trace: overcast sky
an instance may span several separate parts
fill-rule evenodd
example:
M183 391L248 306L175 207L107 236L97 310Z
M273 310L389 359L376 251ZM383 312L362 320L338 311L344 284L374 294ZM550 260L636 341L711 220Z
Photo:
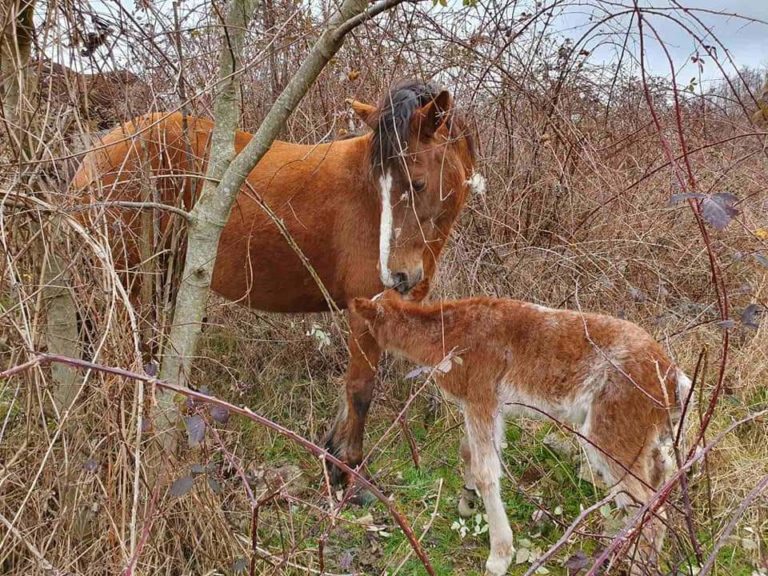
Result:
M670 0L639 0L639 5L679 19L700 37L703 43L717 46L717 58L729 74L734 70L713 35L727 48L728 53L738 67L768 68L768 0L680 0L679 4L690 9L689 16L678 10L670 11L676 5ZM645 16L648 25L644 29L644 39L646 54L646 66L655 74L669 76L670 70L668 59L651 29L652 26L662 39L675 65L679 83L686 83L694 76L698 76L698 67L690 59L698 51L704 58L702 77L703 81L722 78L722 74L695 38L682 27L663 15L649 14ZM594 1L566 7L556 23L560 33L575 38L580 37L591 26L590 15L603 18L609 14L631 7L631 0L620 3ZM592 57L594 61L612 62L618 59L619 46L603 46L595 51ZM630 24L630 14L615 18L610 26L614 32L625 31ZM629 48L636 57L639 53L639 37L636 19L631 26L632 34ZM620 40L623 36L614 34L614 40ZM700 18L701 24L695 21L694 16ZM747 18L759 20L751 23ZM706 28L710 29L714 35L709 34ZM716 15L710 11L723 12Z

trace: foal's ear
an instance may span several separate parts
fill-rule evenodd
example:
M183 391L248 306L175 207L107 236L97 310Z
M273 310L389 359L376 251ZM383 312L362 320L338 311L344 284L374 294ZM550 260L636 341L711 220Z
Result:
M411 128L414 133L419 134L421 138L430 138L439 130L446 121L452 105L452 100L449 92L444 90L439 93L432 101L414 111L411 122Z
M354 298L349 307L352 314L355 314L370 322L376 319L380 311L380 306L371 300L364 298Z
M423 278L414 288L409 291L403 299L409 301L419 303L423 301L427 296L431 287L429 278Z
M372 129L376 127L376 117L378 110L375 106L357 101L352 99L346 99L346 103L350 106L359 118Z

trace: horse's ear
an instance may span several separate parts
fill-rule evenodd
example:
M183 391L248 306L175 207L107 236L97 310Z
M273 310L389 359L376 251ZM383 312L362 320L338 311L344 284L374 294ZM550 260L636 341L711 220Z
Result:
M448 118L448 114L452 105L452 100L449 92L444 90L439 93L434 99L414 112L411 121L411 130L423 138L431 138L442 126Z
M352 99L346 99L346 103L350 106L359 118L372 129L376 127L376 117L378 110L375 106L357 101Z

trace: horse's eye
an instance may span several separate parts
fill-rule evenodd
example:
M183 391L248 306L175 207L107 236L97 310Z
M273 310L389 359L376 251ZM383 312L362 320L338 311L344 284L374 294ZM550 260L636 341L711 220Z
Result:
M412 181L411 185L414 192L418 193L422 192L425 188L427 184L423 181L417 180L416 181Z

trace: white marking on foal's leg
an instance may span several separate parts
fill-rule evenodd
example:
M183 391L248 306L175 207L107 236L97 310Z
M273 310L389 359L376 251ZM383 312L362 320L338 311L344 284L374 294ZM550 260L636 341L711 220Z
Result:
M680 436L680 453L686 453L687 450L686 445L685 430L686 424L684 420L688 413L692 411L696 399L694 395L689 398L691 393L692 381L683 371L678 368L676 370L676 388L677 404L672 411L672 433L674 437ZM687 413L682 413L685 407ZM683 434L679 433L682 427ZM674 440L671 447L674 448ZM686 402L688 402L688 406L686 408Z
M391 174L388 170L380 176L379 181L381 201L381 211L379 245L379 257L380 277L383 284L387 287L392 287L394 283L389 267L389 256L393 230L393 219L391 201L392 178Z
M498 433L503 427L497 420L502 417L500 413L490 418L480 410L479 414L465 414L466 435L471 454L471 464L477 488L481 494L487 517L491 549L486 564L486 576L503 576L511 563L514 555L513 535L500 494L501 465L498 450Z
M477 512L478 497L474 474L472 470L471 451L466 436L464 436L461 441L459 452L463 468L463 480L464 484L461 493L458 504L458 512L461 517L468 518L474 516Z
M681 370L678 368L676 371L676 385L679 407L681 410L690 393L692 382L690 378Z

